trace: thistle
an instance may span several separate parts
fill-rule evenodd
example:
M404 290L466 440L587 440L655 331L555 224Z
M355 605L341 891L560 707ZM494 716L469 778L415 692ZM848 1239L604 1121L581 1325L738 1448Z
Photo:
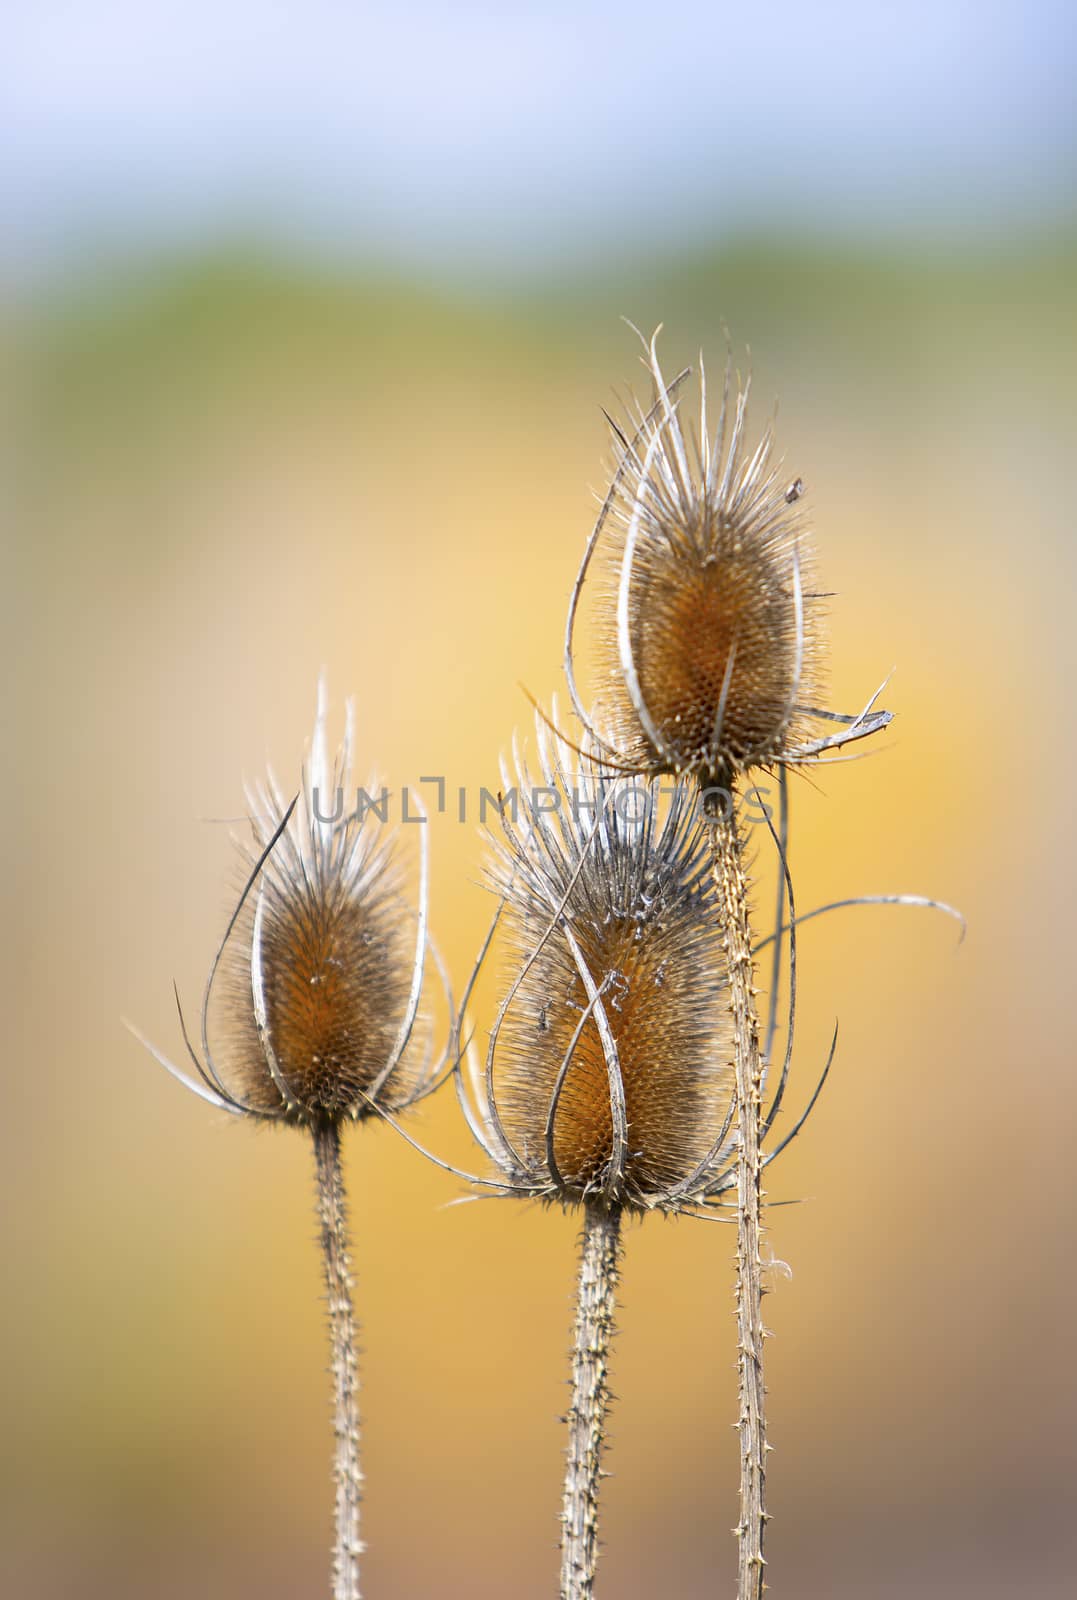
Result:
M638 1212L681 1210L706 1195L729 1130L731 1034L722 1009L722 945L706 830L694 793L681 784L664 796L658 785L611 779L537 724L538 774L518 757L511 792L524 796L525 816L514 821L507 803L501 809L501 837L493 840L492 884L498 896L508 982L489 1041L484 1072L471 1079L482 1117L471 1126L513 1190L572 1205L594 1203Z
M536 722L539 764L535 774L516 752L514 772L504 765L500 837L494 834L491 880L500 902L462 1000L461 1025L477 978L500 931L505 987L482 1062L472 1043L457 1055L455 1079L464 1116L497 1175L473 1177L432 1156L438 1165L490 1190L582 1210L583 1222L562 1523L561 1600L584 1600L592 1594L597 1558L598 1501L623 1214L722 1215L738 1182L740 1162L735 1120L735 988L729 972L721 883L713 872L711 827L695 786L610 777L602 764L552 732L541 713ZM755 948L772 947L772 975L763 1068L768 1069L778 1029L779 975L787 952L790 982L783 1057L761 1117L759 1168L769 1165L798 1134L818 1099L832 1063L837 1033L810 1101L790 1130L762 1153L785 1099L794 1044L797 924L845 905L871 903L935 904L912 896L880 896L831 903L798 917L784 855L782 873L789 918Z
M332 769L326 751L326 694L320 684L316 722L300 793L287 805L272 775L247 792L252 843L241 846L246 878L210 970L201 1007L201 1057L192 1044L180 1009L181 1032L196 1076L181 1071L146 1040L142 1040L165 1068L215 1108L252 1120L309 1128L315 1151L318 1211L328 1309L334 1401L336 1527L333 1566L333 1600L356 1600L359 1595L359 1513L361 1496L356 1331L340 1138L342 1123L409 1107L435 1085L441 1062L433 1062L428 1027L420 1012L427 948L426 828L422 828L418 906L410 904L397 839L360 811L344 815L343 796L351 786L352 712Z
M726 787L754 766L796 768L888 724L890 713L874 710L877 693L856 717L818 709L822 673L821 594L805 585L813 563L803 515L804 481L783 471L769 427L752 449L745 444L750 378L733 393L731 362L727 359L716 431L709 435L707 378L701 360L698 430L682 421L680 395L688 370L667 385L658 360L656 335L646 350L655 396L650 408L631 411L623 427L611 418L615 458L611 481L576 576L566 626L564 666L573 708L596 752L611 772L690 775L704 787ZM575 670L575 635L580 602L594 562L600 590L592 633L597 659L595 712L583 705ZM840 725L838 731L813 738L810 725L819 720Z
M663 803L656 786L611 780L587 762L575 765L568 745L551 741L539 724L540 785L518 757L511 791L525 796L526 815L514 821L506 802L491 876L501 902L478 966L499 924L505 936L506 986L483 1065L468 1053L469 1084L457 1079L466 1119L499 1176L487 1181L504 1191L582 1210L583 1226L562 1521L561 1596L573 1600L592 1595L597 1555L598 1501L623 1213L698 1211L729 1182L732 1040L721 996L721 938L705 828L695 798L681 785Z
M803 481L783 473L769 428L753 448L745 443L749 383L732 392L728 359L716 432L709 433L706 375L701 362L698 432L682 423L679 393L687 372L667 386L658 359L655 335L646 351L655 394L649 411L638 410L625 429L612 423L617 450L613 477L577 574L566 627L565 668L572 700L592 747L611 771L647 776L688 774L702 791L733 1029L737 1210L737 1302L740 1451L738 1600L759 1600L764 1586L767 1442L763 1353L761 1231L765 1071L773 1029L761 1051L756 1007L747 875L732 786L750 770L761 765L780 772L782 807L778 915L781 927L788 886L786 773L887 725L889 713L874 710L875 697L855 718L818 710L821 658L818 592L804 587L810 559L802 517ZM595 641L600 671L595 716L583 707L575 679L573 639L579 599L597 550L601 575ZM838 724L838 731L813 738L810 725L819 718Z

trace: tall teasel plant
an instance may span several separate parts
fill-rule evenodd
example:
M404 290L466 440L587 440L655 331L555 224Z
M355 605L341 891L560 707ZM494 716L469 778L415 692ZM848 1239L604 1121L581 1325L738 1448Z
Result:
M728 1008L720 885L712 870L710 829L695 787L615 777L537 720L537 769L515 754L515 769L503 768L502 783L524 815L503 802L500 833L493 835L491 876L499 905L464 997L464 1009L496 936L502 949L502 995L483 1060L471 1042L461 1057L456 1083L467 1122L500 1178L482 1180L504 1191L580 1211L582 1226L567 1457L562 1506L561 1600L584 1600L593 1594L598 1550L599 1493L623 1216L653 1213L703 1215L725 1205L736 1178L734 1066L735 1040Z
M367 811L347 812L353 741L351 706L342 745L331 764L326 741L327 696L321 682L314 731L299 793L288 803L272 775L247 791L251 840L241 843L243 885L209 971L201 1005L199 1055L179 1009L182 1036L193 1072L181 1070L147 1040L141 1040L168 1071L215 1108L246 1120L301 1128L313 1138L317 1207L330 1335L334 1433L335 1531L332 1568L333 1600L358 1600L360 1592L360 1469L357 1346L341 1137L344 1124L405 1110L436 1086L443 1062L434 1058L431 1020L422 998L432 949L427 934L427 829L420 828L419 885L414 904L398 839Z
M694 798L680 788L662 812L656 788L609 778L538 726L538 771L516 758L516 772L503 775L506 790L521 798L523 815L502 806L500 835L493 836L491 879L500 902L479 966L496 932L501 933L503 989L483 1061L469 1048L457 1081L465 1117L508 1193L541 1199L581 1213L582 1229L562 1521L560 1593L565 1600L592 1595L598 1550L598 1503L623 1216L699 1209L720 1177L731 1125L730 1034L719 1000L721 948L702 820Z
M566 629L565 669L570 695L590 748L606 771L651 780L670 774L696 784L705 821L733 1039L737 1220L737 1305L740 1449L739 1600L758 1600L764 1586L767 1452L761 1259L763 1140L780 1107L793 1035L790 1024L785 1065L769 1109L765 1106L766 1076L775 1034L774 998L764 1041L760 1042L744 835L737 816L737 789L754 768L778 771L780 788L777 960L790 886L786 773L836 757L829 753L883 728L891 717L871 700L856 717L819 709L822 659L819 594L811 586L811 554L802 514L803 482L784 474L769 427L753 446L746 435L750 382L734 384L728 358L716 426L711 433L705 369L700 361L698 427L683 420L681 401L687 370L667 384L659 362L655 336L645 348L654 402L630 413L624 426L612 421L615 457L612 477L573 586ZM582 703L574 662L579 605L592 567L598 582L592 636L597 663L597 697L593 710Z

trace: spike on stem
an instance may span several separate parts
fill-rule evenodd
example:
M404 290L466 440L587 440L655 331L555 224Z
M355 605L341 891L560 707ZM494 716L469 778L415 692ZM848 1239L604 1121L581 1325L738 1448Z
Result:
M598 1549L598 1498L609 1391L609 1355L614 1326L620 1249L621 1208L590 1202L585 1207L580 1263L572 1384L572 1404L568 1416L569 1436L562 1516L561 1600L591 1600Z
M334 1407L335 1544L333 1558L333 1600L360 1600L359 1564L362 1545L358 1534L362 1484L359 1456L358 1375L355 1320L353 1307L351 1263L348 1248L346 1201L341 1161L340 1132L337 1121L325 1119L313 1125L317 1178L317 1201L330 1336Z

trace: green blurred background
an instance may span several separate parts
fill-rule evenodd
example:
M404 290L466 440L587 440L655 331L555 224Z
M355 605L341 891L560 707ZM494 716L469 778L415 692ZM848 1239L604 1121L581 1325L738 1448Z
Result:
M842 6L747 21L693 9L656 27L643 8L348 15L320 4L301 23L278 10L49 6L14 25L3 159L9 228L0 325L11 501L5 550L8 1052L3 1123L1 1592L14 1597L281 1596L325 1593L330 1442L310 1153L303 1138L233 1126L166 1078L121 1028L121 1013L175 1051L171 978L196 997L227 911L243 775L297 775L322 665L336 700L356 696L360 769L495 788L497 754L530 716L521 689L557 691L565 603L602 479L603 404L643 376L622 313L647 329L664 320L667 363L750 343L758 428L780 397L780 444L807 484L830 613L832 703L853 710L895 664L886 702L899 714L879 754L796 786L792 853L800 905L881 889L927 892L961 905L970 934L919 911L852 909L804 931L797 1087L808 1093L839 1015L838 1062L811 1124L771 1176L773 1250L794 1269L770 1299L772 1591L788 1597L1069 1595L1073 1591L1075 1458L1072 921L1073 444L1077 388L1073 24L1065 7L897 7L887 23ZM366 1593L529 1598L553 1593L575 1229L572 1219L509 1201L446 1207L463 1191L381 1128L348 1139L364 1354ZM600 1586L607 1597L731 1593L735 1476L731 1237L723 1227L654 1221L629 1230ZM433 819L433 926L459 983L489 912L476 828ZM453 1104L442 1098L414 1126L438 1152L474 1164Z

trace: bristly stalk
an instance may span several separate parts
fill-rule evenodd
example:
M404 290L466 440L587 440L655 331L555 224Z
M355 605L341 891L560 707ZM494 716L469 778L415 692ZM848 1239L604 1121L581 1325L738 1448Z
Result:
M729 1002L733 1020L737 1146L737 1277L736 1296L740 1466L740 1514L738 1526L738 1600L760 1600L764 1586L764 1540L766 1520L766 1417L763 1346L766 1334L762 1321L761 1212L762 1196L760 1147L763 1085L753 978L752 943L748 910L748 891L734 804L730 796L726 814L720 806L710 811L715 883L720 897L729 980Z
M334 1405L335 1542L333 1560L333 1600L360 1600L359 1563L362 1546L358 1532L362 1484L359 1456L358 1374L355 1321L352 1300L353 1282L348 1248L346 1202L340 1151L340 1130L336 1120L323 1119L312 1126L317 1172L317 1204L320 1228L330 1336Z
M591 1600L598 1550L598 1506L602 1451L609 1394L609 1354L614 1327L619 1266L621 1212L619 1207L587 1202L584 1213L573 1358L572 1403L568 1414L569 1436L562 1516L561 1600Z

